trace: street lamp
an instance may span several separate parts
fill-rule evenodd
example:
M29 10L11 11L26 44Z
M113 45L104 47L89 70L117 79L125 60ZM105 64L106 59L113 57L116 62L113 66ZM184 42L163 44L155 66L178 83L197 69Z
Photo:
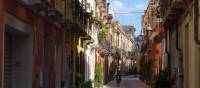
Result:
M149 38L150 34L149 34L152 30L151 26L149 25L151 24L149 24L146 29L147 33L147 40Z
M144 33L142 29L140 36L144 36Z
M152 29L150 25L151 24L149 24L146 30L147 31L152 31Z

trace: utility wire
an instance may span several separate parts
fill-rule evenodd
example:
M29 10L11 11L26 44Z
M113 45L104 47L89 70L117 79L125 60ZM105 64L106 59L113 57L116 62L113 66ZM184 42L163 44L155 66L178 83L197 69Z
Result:
M134 14L141 13L145 13L143 12L114 12L114 14Z

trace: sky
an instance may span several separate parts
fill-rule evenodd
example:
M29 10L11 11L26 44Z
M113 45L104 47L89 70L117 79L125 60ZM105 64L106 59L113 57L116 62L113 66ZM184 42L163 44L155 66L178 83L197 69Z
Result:
M142 28L141 23L141 18L144 13L144 11L147 7L149 0L108 0L109 4L110 2L109 11L113 13L114 13L114 20L120 21L119 22L123 25L133 25L136 29L135 36L136 34L136 36L140 34Z

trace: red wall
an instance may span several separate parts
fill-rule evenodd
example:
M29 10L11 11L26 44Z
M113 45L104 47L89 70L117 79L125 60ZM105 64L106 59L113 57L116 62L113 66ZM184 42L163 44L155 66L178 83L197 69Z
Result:
M51 86L54 85L55 73L54 64L55 66L55 47L57 42L57 38L60 39L62 38L63 34L62 32L58 32L56 28L49 23L45 21L44 21L42 17L32 13L33 12L29 10L25 7L17 2L16 0L0 0L0 63L4 63L2 62L3 58L3 20L3 14L6 12L10 13L16 16L20 19L34 26L34 41L33 48L34 46L33 52L34 60L33 73L32 88L39 88L39 76L41 68L42 70L43 59L44 51L43 53L44 43L44 32L49 33L51 37L51 56L52 54L51 63L50 78L49 82ZM3 72L2 68L3 69L2 65L0 65L0 88L2 88L2 84L3 77L2 79ZM4 3L2 2L4 1Z
M20 4L15 0L4 0L5 4L5 8L6 12L8 12L15 15L16 16L20 18L20 19L25 21L30 24L34 24L34 17L33 13L26 8Z
M158 74L157 73L156 70L159 69L159 62L161 55L161 43L153 43L152 46L152 50L151 55L152 53L151 57L152 55L153 67L152 65L153 74L154 76ZM153 32L155 32L159 34L160 33L160 29L158 25L156 25L153 30Z

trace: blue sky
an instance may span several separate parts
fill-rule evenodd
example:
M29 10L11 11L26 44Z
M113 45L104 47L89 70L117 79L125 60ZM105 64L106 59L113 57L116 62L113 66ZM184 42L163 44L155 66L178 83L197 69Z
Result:
M126 25L131 25L135 26L136 30L135 34L136 36L140 33L142 28L141 25L141 16L145 13L140 13L143 12L146 8L148 4L149 0L108 0L109 3L110 1L110 12L111 10L114 14L114 20L116 20L120 22L121 24Z

